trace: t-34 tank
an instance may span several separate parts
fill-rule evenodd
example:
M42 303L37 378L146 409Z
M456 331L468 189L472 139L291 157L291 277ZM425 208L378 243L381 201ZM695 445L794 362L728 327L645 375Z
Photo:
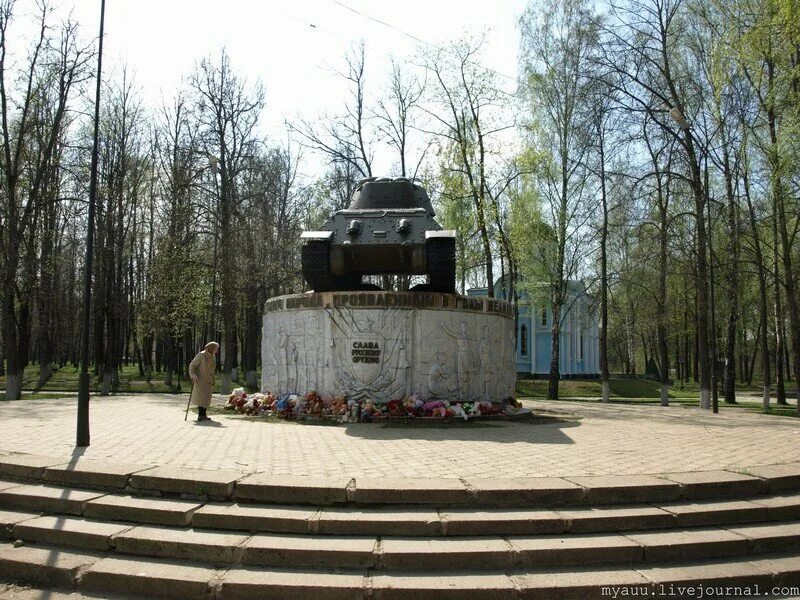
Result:
M309 287L318 292L363 289L362 276L384 274L427 275L430 282L416 286L411 290L420 290L455 293L455 231L443 229L434 219L434 211L426 191L406 178L372 178L358 181L349 207L334 213L319 231L307 231L302 233L302 273Z

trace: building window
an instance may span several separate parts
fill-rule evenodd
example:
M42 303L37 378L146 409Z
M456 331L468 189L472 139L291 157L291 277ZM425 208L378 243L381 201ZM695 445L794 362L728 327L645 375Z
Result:
M521 356L526 357L528 356L528 332L527 325L523 324L520 331L520 342Z
M582 331L581 330L579 337L579 353L578 351L579 357L578 361L583 361L584 359L584 335Z
M542 327L548 326L547 325L547 312L546 308L543 308L541 312L540 321Z

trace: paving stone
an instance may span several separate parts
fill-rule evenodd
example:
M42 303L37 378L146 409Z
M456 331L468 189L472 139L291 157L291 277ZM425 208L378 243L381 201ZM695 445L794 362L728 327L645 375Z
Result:
M445 508L440 511L444 524L444 534L449 536L470 535L544 534L553 533L560 533L566 530L567 525L564 517L552 510L542 509L519 510L505 509L496 509L480 510L464 508Z
M797 494L762 497L751 500L755 503L767 507L769 518L772 520L787 520L800 518L800 493Z
M321 534L393 535L418 536L437 536L442 534L442 525L438 512L428 509L386 508L325 508L316 516L316 529Z
M218 574L207 566L198 566L172 561L162 561L151 559L124 559L111 557L101 559L93 564L82 574L78 586L80 590L97 591L172 597L173 598L202 599L206 598L210 580L216 578Z
M192 501L157 498L159 499L127 496L106 495L86 503L84 515L90 517L162 525L187 526L191 521L193 512L201 506L198 502Z
M191 517L191 523L193 527L198 527L233 530L296 533L306 533L310 531L309 521L318 513L317 509L305 507L279 506L267 506L240 504L207 504L194 512Z
M773 585L779 587L794 586L796 591L800 585L800 554L794 554L789 556L772 556L750 560L756 567L773 573Z
M677 483L671 482L649 475L600 475L598 476L576 477L567 477L566 479L581 486L586 489L585 502L589 504L610 504L652 502L659 502L676 500L680 497L681 489Z
M130 477L130 485L135 488L146 490L157 490L163 492L201 496L209 496L219 498L228 498L232 496L234 483L244 475L234 471L190 469L180 467L162 466L135 473Z
M3 600L138 600L148 600L141 596L132 596L128 594L110 594L106 592L101 595L92 593L81 593L76 591L35 588L13 585L5 587L0 583L0 597Z
M728 530L751 540L751 549L753 553L779 552L800 549L800 523L789 523L752 525L737 527L729 527Z
M39 585L72 588L77 571L98 560L100 556L86 551L74 550L65 550L61 548L23 546L16 548L9 544L0 544L0 572L5 580L22 582Z
M348 536L304 536L256 534L242 547L242 563L247 564L281 567L320 567L343 568L371 567L375 565L375 553L376 537Z
M513 567L513 557L510 546L504 540L491 537L454 537L429 539L409 538L384 538L381 543L380 563L383 569L412 570L440 570L444 568L461 569L470 569L478 566L482 569L505 569Z
M725 500L721 501L711 500L712 501L665 503L658 507L675 515L677 527L696 526L705 526L723 524L765 521L769 519L769 509L760 503L760 500L749 501L743 500Z
M13 525L26 520L38 517L39 513L33 513L20 511L6 510L0 510L0 538L11 538Z
M83 458L64 464L48 467L44 472L43 477L44 481L89 486L96 486L106 488L125 488L132 473L148 469L150 467L133 465L111 464L103 461L84 459Z
M561 478L529 477L525 478L464 478L464 482L471 491L480 505L548 506L564 505L580 503L584 497L584 490L581 486Z
M371 582L373 600L407 600L411 597L415 600L512 600L516 598L516 592L510 579L503 574L461 573L449 573L445 571L437 574L406 574L382 573L373 575Z
M637 571L653 583L658 597L678 596L677 587L694 588L683 592L687 597L700 598L702 593L700 587L706 588L719 586L756 585L764 589L769 589L772 576L767 570L745 560L728 560L704 561L700 563L680 565L655 566L637 567ZM729 597L734 595L730 592Z
M68 458L61 457L45 456L30 454L11 454L13 455L0 456L0 477L12 477L26 479L40 480L46 468L52 466L63 464L68 462Z
M355 498L356 503L371 504L437 504L441 505L458 504L469 504L472 500L471 492L459 479L435 479L359 478L356 479Z
M701 469L734 469L745 473L749 465L769 464L786 456L786 450L797 444L797 426L793 419L782 419L735 409L724 409L722 416L676 406L668 407L537 400L524 400L525 405L561 417L572 415L580 418L579 425L565 429L563 417L532 425L520 422L493 423L491 427L454 428L382 427L379 423L354 427L302 425L218 416L221 427L199 427L175 417L179 404L174 396L154 394L93 398L92 426L110 434L96 437L81 458L103 460L109 457L124 457L124 462L194 468L262 471L277 475L344 477L487 478L549 477L691 471ZM20 411L17 403L0 403L0 453L28 452L44 456L62 456L65 464L71 456L63 450L74 445L74 431L64 425L74 419L74 407L70 403L31 399L25 401L29 411Z
M742 470L752 476L761 478L766 480L768 488L772 493L800 489L800 463L790 463L781 465L767 465L748 467Z
M185 560L195 560L228 565L237 559L237 549L249 538L247 534L228 532L143 526L139 526L115 536L115 545L117 552L135 555Z
M514 583L519 589L519 600L583 600L607 597L612 597L607 592L612 587L618 590L625 590L625 598L643 598L650 597L650 582L636 571L628 567L620 567L607 569L595 568L588 570L541 570L525 572L511 577Z
M643 558L643 550L639 544L621 535L595 534L586 535L546 536L525 537L521 536L511 536L507 539L515 553L515 565L521 567L565 566L587 564L640 562Z
M0 506L19 508L44 512L80 515L83 511L84 504L93 499L101 497L104 493L98 492L78 490L61 487L38 485L21 485L16 487L0 490Z
M2 490L20 486L22 483L18 481L0 481L0 490Z
M113 547L112 537L130 528L129 524L116 524L84 520L74 517L44 516L16 524L13 529L14 538L40 543L66 546L98 550L106 550Z
M723 529L701 529L697 528L688 530L651 532L645 533L627 533L626 537L644 547L644 557L646 561L651 562L674 560L687 560L742 555L748 554L748 542L746 538L732 533Z
M286 570L258 568L235 568L225 574L220 587L218 596L220 600L313 600L317 599L334 600L362 600L366 598L364 587L365 573L337 573L301 570Z
M719 471L700 471L664 474L663 477L680 484L682 497L690 500L726 497L747 497L756 495L765 491L765 485L762 479L738 473L718 470Z
M326 505L347 502L347 487L351 480L351 477L306 477L263 474L254 474L241 479L236 486L236 498L242 500L293 504L297 503Z
M568 531L575 533L628 531L633 530L670 528L675 526L676 519L674 515L657 507L645 505L633 505L620 507L568 508L560 508L556 511L566 522Z

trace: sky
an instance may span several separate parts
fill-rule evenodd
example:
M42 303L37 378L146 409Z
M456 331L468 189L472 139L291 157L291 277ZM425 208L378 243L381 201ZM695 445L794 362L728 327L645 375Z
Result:
M516 21L525 6L525 0L409 0L399 1L357 0L295 0L291 2L244 0L107 0L105 22L104 79L119 71L124 62L135 77L147 104L156 105L162 97L169 97L202 57L216 54L225 46L236 69L251 81L259 79L266 89L266 107L261 121L268 135L285 136L284 122L300 114L307 119L340 112L347 96L346 86L335 70L342 70L346 51L362 38L366 46L366 81L373 94L380 93L391 55L403 61L411 61L420 39L432 44L453 40L468 32L486 34L485 51L479 63L506 76L498 76L498 85L509 91L514 91L519 37ZM70 11L87 40L98 34L100 0L57 0L60 16ZM33 0L18 0L18 7L33 7Z

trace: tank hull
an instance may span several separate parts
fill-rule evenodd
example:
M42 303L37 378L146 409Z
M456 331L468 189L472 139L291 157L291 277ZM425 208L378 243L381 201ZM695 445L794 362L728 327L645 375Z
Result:
M455 231L445 231L435 220L433 210L424 189L406 180L370 179L357 188L350 208L335 212L318 231L303 232L302 265L303 275L310 288L317 292L360 289L362 277L366 275L427 275L430 281L422 287L428 291L453 292L455 288Z

